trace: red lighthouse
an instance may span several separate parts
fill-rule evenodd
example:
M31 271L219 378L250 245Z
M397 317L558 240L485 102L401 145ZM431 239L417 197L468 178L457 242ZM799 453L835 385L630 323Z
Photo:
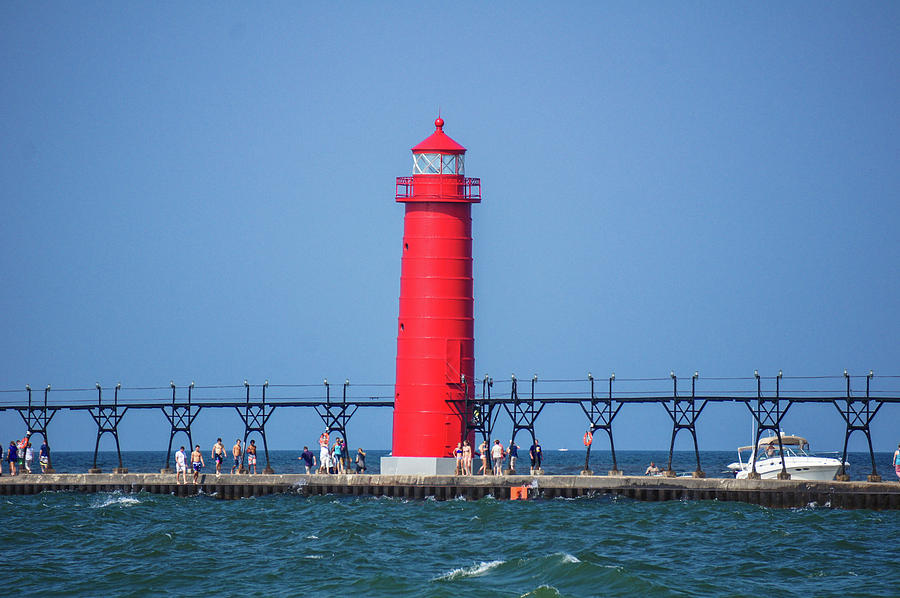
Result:
M386 467L396 473L453 473L453 467L452 452L465 433L467 395L474 398L474 339L471 204L481 202L480 179L465 178L464 161L466 149L442 132L444 121L438 117L435 132L413 148L413 177L397 177L396 201L405 204L404 231L401 270L392 453L394 465L383 463L382 470Z

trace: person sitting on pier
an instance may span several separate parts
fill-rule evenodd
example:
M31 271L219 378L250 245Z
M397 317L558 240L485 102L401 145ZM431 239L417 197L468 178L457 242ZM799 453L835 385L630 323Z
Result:
M655 464L655 462L651 461L649 466L645 469L645 475L654 476L659 475L661 471Z
M231 472L233 475L236 471L240 473L242 466L242 459L241 461L242 451L241 440L236 438L236 442L232 450L234 462Z
M249 444L246 448L247 457L248 463L248 475L250 472L251 465L253 469L253 474L257 474L257 466L256 468L257 460L257 450L254 439L251 439Z
M191 462L193 473L193 484L196 485L198 481L200 471L205 465L200 448L199 443L195 448L191 455Z

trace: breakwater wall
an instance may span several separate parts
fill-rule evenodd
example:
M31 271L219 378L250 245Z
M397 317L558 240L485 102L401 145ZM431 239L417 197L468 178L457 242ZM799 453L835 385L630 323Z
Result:
M768 507L785 508L813 506L852 509L900 509L900 484L893 482L825 482L790 480L750 480L621 476L404 476L382 475L224 475L202 474L198 484L177 484L173 475L132 473L128 474L35 474L0 478L0 495L26 495L44 492L112 492L170 494L177 496L207 495L220 499L238 499L276 494L376 496L421 500L431 497L437 500L496 498L503 500L521 492L520 488L527 487L525 493L529 499L612 497L646 501L691 500L739 501Z

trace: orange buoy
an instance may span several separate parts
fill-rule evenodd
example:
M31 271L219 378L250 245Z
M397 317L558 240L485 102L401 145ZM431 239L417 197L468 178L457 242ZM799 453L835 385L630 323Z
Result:
M514 486L510 488L510 500L528 500L528 486Z
M591 432L592 431L587 431L583 437L583 441L585 446L589 446L592 444L593 436Z

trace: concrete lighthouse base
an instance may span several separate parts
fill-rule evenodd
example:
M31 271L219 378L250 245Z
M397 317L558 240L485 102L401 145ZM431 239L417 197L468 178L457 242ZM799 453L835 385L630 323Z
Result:
M426 457L382 457L380 466L382 475L455 475L456 460L452 458Z

